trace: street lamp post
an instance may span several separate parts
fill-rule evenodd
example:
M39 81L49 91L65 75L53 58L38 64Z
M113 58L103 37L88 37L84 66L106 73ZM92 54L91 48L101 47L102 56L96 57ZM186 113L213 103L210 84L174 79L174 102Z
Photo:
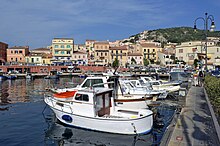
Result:
M197 20L203 20L204 24L205 38L205 69L207 72L208 67L207 69L207 52L208 48L207 44L208 40L207 41L208 31L208 23L209 19L211 21L210 32L213 32L215 28L214 18L213 15L208 15L208 13L205 13L205 17L203 18L204 17L199 17L195 19L194 24L194 30L198 29L197 28L196 26Z

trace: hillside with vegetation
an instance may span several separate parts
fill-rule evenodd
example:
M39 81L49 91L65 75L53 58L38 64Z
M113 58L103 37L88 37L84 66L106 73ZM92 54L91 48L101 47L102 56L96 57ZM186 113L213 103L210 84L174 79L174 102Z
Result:
M169 28L153 30L146 31L129 37L131 42L133 43L140 39L142 35L142 39L147 40L152 40L163 43L171 42L174 43L178 43L190 41L200 40L204 40L205 38L205 34L204 30L197 29L196 32L193 28L189 27L177 27L173 28ZM208 37L220 37L220 31L215 31L213 32L208 32Z

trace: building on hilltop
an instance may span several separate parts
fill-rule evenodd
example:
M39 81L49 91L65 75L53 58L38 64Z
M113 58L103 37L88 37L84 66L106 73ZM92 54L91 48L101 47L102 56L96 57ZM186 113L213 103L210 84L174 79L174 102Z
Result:
M13 46L15 47L8 48L7 51L7 62L9 62L13 64L25 63L26 62L25 57L26 56L29 54L29 46Z
M0 43L0 64L2 64L6 62L7 60L7 52L8 44L1 42Z

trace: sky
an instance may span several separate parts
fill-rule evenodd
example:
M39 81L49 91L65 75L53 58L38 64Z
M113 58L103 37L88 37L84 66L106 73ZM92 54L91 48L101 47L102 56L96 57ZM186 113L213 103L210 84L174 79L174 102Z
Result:
M0 41L9 44L9 47L16 46L30 46L30 49L34 49L42 47L46 47L50 45L53 38L73 38L76 44L84 44L86 39L101 41L107 40L112 41L124 39L130 36L141 32L145 30L151 30L163 28L177 27L184 26L193 27L195 19L199 17L205 17L206 12L209 14L214 16L216 26L216 30L220 30L220 0L0 0ZM197 23L197 27L200 29L204 29L204 22L200 19Z

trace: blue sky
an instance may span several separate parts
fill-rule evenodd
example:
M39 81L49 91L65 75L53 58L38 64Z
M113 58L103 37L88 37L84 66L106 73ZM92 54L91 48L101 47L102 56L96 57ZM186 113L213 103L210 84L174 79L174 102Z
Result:
M145 30L174 27L185 26L193 27L194 20L198 17L204 17L205 12L214 15L216 26L216 30L220 30L220 0L0 0L0 41L8 43L9 47L17 45L15 46L29 45L31 50L32 49L49 46L53 38L62 37L74 38L76 44L80 44L84 43L86 39L104 40L108 40L112 41L127 38L132 35L136 34ZM203 22L198 20L198 28L203 29Z

